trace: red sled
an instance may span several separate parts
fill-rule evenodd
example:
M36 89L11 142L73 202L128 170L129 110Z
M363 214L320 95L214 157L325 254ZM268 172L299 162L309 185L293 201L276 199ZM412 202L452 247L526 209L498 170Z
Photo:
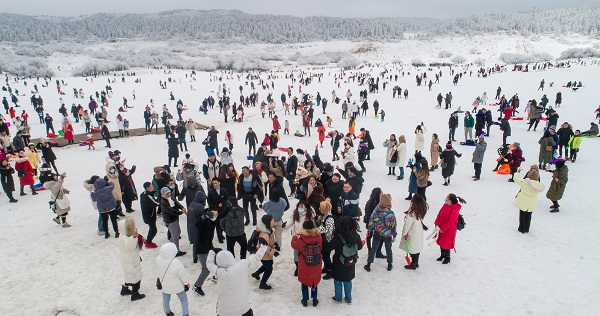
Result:
M91 128L91 132L94 133L101 133L101 129L99 128Z
M524 118L520 117L512 117L511 120L524 120Z
M53 133L48 133L47 136L49 138L55 138L58 136Z

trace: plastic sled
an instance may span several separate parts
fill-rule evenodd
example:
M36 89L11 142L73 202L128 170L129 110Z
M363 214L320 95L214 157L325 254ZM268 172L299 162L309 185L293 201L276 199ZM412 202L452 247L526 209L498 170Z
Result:
M59 130L58 133L59 136L63 137L64 136L64 132L61 130Z
M80 146L84 146L88 145L88 142L86 141L84 141L79 144Z
M496 121L492 123L494 124L492 125L501 125L501 123Z
M496 103L493 103L489 104L489 106L498 106L498 104Z
M41 185L43 184L37 184L35 185L34 186L34 190L37 191L42 191L46 189Z
M5 123L7 127L10 127L11 126L11 122L6 121Z
M91 128L91 132L94 133L101 133L101 129L99 128Z
M503 164L496 172L496 173L504 175L510 174L510 165L508 164Z
M520 117L512 117L511 120L524 120L524 118Z
M374 119L379 119L379 117L380 116L376 115L375 114Z
M48 133L47 136L49 138L55 138L58 136L53 133Z
M546 117L542 117L541 120L543 121L547 121L547 118Z
M52 145L57 146L58 145L58 141L52 140L54 141L48 141L48 143L50 143Z
M470 140L465 141L467 142L460 142L461 145L468 146L475 146L475 145L474 141Z
M248 157L247 155L247 160L254 160L254 157L250 155Z

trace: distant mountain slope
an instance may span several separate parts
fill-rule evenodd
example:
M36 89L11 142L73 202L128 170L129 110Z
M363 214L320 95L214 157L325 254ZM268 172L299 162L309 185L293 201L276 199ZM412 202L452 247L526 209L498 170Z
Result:
M525 11L501 14L488 14L444 20L425 18L345 18L316 16L312 17L301 17L277 15L253 15L234 10L223 10L201 11L184 10L164 12L153 14L99 14L77 17L63 17L29 16L13 14L0 14L0 42L41 42L62 41L95 42L129 39L144 40L160 40L179 39L209 42L240 42L291 43L348 39L349 40L394 40L404 38L405 33L422 37L432 37L456 34L471 35L504 32L525 34L578 33L585 35L600 36L600 4L568 8L537 11Z

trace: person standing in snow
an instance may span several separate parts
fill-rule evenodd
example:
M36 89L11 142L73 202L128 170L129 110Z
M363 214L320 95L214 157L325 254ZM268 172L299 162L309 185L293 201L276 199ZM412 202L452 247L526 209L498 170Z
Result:
M435 225L435 229L432 236L436 242L440 247L441 255L436 261L442 261L442 264L446 264L450 263L450 251L455 248L455 243L457 231L457 223L462 204L466 204L466 201L462 198L451 193L446 197L445 202L438 214L434 223Z
M323 243L320 231L312 220L308 220L302 224L303 229L293 236L291 242L291 247L298 252L298 270L297 276L301 284L302 294L301 303L305 308L308 304L309 295L308 290L310 289L313 306L317 306L319 302L317 295L317 288L321 279L322 267L321 254Z
M425 127L423 122L421 122L421 124L416 127L415 132L415 152L420 152L424 150L424 133L427 131Z
M252 265L258 263L260 259L264 256L267 250L267 242L263 239L259 239L259 243L257 252L248 258L237 261L229 251L225 251L219 248L213 248L209 253L207 260L207 266L211 273L216 276L219 281L217 284L217 291L216 314L223 316L250 316L254 315L253 311L250 307L249 299L248 270Z
M368 231L373 235L373 244L369 253L367 263L364 267L365 271L371 272L371 265L374 261L377 250L381 243L385 243L387 263L387 270L391 271L393 267L393 257L391 245L394 242L397 235L396 228L397 224L395 215L391 208L391 201L392 199L390 194L380 194L380 201L373 211L369 220L367 227Z
M6 158L1 161L0 168L0 180L2 184L2 187L9 200L10 203L15 203L19 201L14 198L12 193L15 189L13 174L16 172L15 171L10 164L8 158Z
M271 215L265 214L261 219L255 229L259 232L259 238L267 242L263 244L266 249L267 248L261 260L262 266L255 272L251 274L252 277L260 281L259 289L268 290L273 289L267 282L273 271L273 258L276 253L275 248L275 240L273 228L274 224L274 220Z
M63 187L65 175L64 173L60 175L51 175L48 180L44 183L43 187L51 192L52 201L54 202L52 206L54 212L58 215L52 220L56 223L60 225L62 222L62 227L65 228L72 227L66 220L68 213L70 210L70 200L65 196L71 192Z
M157 210L160 205L158 201L155 197L156 192L154 187L151 182L146 182L143 184L144 190L140 195L140 205L142 216L144 223L148 225L149 229L146 239L146 248L155 248L158 246L152 242L157 233L156 218L157 220Z
M108 221L110 217L115 235L115 239L119 237L119 229L117 221L118 211L116 210L117 202L113 194L114 184L113 182L109 181L107 177L102 178L95 179L94 186L95 190L92 194L92 201L96 202L98 211L102 219L102 222L105 239L110 237L108 229Z
M451 141L448 141L444 150L441 154L442 175L444 179L444 186L448 186L452 177L456 163L456 157L460 157L463 155L456 152L453 147Z
M411 264L403 266L407 269L412 270L419 268L419 257L423 247L423 238L424 230L422 221L426 214L429 207L424 197L419 194L414 195L405 217L402 232L402 239L398 248L405 250L408 246L408 252L411 258Z
M158 271L158 277L160 282L163 300L163 311L168 316L174 316L174 314L170 308L170 303L171 295L176 294L181 303L182 309L182 314L185 316L189 315L188 306L187 291L189 288L189 284L185 282L188 277L188 273L181 261L176 258L178 251L177 246L170 242L163 245L160 249L160 254L156 259Z
M359 227L357 221L349 217L341 217L335 223L335 227L333 230L331 239L327 244L326 248L328 248L330 252L333 251L331 276L334 280L335 295L331 298L337 303L341 303L343 294L345 294L345 300L348 305L352 304L352 287L355 274L356 262L358 258L357 252L364 246L358 233Z
M163 215L163 219L165 224L166 225L171 236L170 240L177 248L179 250L179 239L181 230L179 223L179 216L183 214L187 214L187 209L178 202L171 198L171 191L169 187L163 187L160 192L162 198L160 202L160 207ZM178 251L176 255L179 256L185 255L187 253L180 251Z
M519 218L519 224L518 231L524 234L529 232L531 220L531 216L536 207L538 194L544 190L544 185L540 183L539 169L537 165L532 165L523 179L520 178L521 169L519 168L515 175L514 182L519 185L520 189L515 198L514 205L518 208L520 213Z
M140 294L139 291L143 274L142 272L140 252L143 245L143 237L140 236L135 225L135 219L132 217L127 217L125 220L124 230L127 237L121 238L119 245L121 266L122 266L125 277L125 282L121 289L120 295L123 296L131 295L130 300L134 301L145 298L145 294ZM131 285L131 291L129 288Z
M556 168L553 172L552 181L546 195L547 198L551 200L553 204L550 208L552 213L559 212L559 207L558 200L562 199L568 180L568 175L569 171L567 166L565 164L565 160L557 160L555 166Z
M478 141L475 142L475 149L473 153L472 161L474 165L475 173L476 174L472 177L474 182L480 180L480 178L482 167L483 160L485 152L487 148L487 143L486 143L483 135L479 135L481 136L478 136Z

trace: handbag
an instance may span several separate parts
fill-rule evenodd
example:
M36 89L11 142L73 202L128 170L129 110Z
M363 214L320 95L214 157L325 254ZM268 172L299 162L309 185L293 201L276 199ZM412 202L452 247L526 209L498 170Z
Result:
M553 146L547 144L545 147L545 149L547 152L551 152L553 150Z
M158 290L162 290L162 283L161 278L157 278L156 283L156 287ZM163 280L165 276L168 269L174 258L170 261L170 262L165 271L162 278Z
M460 214L459 213L458 219L456 224L457 228L459 231L463 229L466 225L466 223L462 215Z

